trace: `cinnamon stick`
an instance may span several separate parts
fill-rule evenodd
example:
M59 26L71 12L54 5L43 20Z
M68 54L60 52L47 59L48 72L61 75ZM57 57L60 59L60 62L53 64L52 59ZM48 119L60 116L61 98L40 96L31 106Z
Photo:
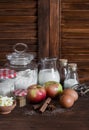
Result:
M42 114L44 112L51 101L52 99L49 97L48 97L43 104L39 110Z

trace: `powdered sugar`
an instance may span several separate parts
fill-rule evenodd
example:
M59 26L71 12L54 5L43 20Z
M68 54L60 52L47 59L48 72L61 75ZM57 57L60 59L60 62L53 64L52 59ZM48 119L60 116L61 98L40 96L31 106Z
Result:
M70 88L75 85L79 83L78 82L76 79L68 79L64 81L64 88Z

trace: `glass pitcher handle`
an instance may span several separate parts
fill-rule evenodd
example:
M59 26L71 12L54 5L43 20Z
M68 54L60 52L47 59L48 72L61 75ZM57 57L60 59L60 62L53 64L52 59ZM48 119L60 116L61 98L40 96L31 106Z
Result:
M17 53L21 54L25 52L26 52L26 51L28 47L25 43L16 43L13 47L14 51ZM16 48L22 46L23 46L23 50L21 50L21 51Z

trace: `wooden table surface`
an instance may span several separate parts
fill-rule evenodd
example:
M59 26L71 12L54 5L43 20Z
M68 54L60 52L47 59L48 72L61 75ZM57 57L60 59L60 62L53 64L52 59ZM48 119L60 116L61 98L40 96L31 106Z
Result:
M4 115L0 115L0 130L69 130L67 129L72 130L89 130L89 94L86 96L79 97L78 101L76 102L72 108L68 109L56 108L58 109L54 110L56 112L44 112L43 114L35 112L31 110L30 110L28 106L22 108L16 107L10 114Z

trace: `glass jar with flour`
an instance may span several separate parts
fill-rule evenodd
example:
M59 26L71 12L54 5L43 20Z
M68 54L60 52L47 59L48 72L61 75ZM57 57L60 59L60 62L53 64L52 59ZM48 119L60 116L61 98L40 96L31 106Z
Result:
M43 85L45 82L52 81L60 82L60 75L58 71L57 64L57 58L44 58L43 60L42 58L40 63L39 67L40 65L39 69L38 80L39 84Z
M77 70L77 64L73 63L69 63L71 64L68 64L68 72L66 77L64 81L64 89L67 88L71 88L75 85L79 84L79 82Z
M14 91L14 80L16 77L16 72L17 71L6 68L0 68L0 95L3 96L11 96L13 91Z
M16 78L13 79L15 89L27 89L30 85L37 84L37 65L33 62L34 56L35 55L26 52L28 48L28 46L26 44L22 43L18 43L14 45L13 48L14 52L10 54L7 55L8 64L7 62L6 66L7 68L12 69L16 71ZM11 80L10 82L12 82Z

